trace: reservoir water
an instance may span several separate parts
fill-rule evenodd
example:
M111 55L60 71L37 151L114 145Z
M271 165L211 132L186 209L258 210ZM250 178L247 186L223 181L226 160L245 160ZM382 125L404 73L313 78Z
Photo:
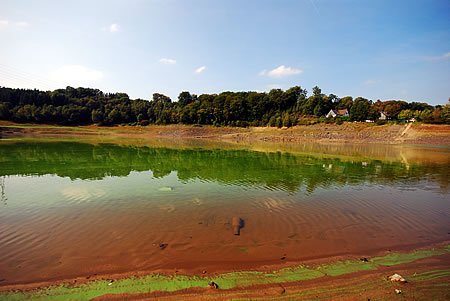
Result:
M269 264L297 263L303 260L344 255L365 256L381 251L414 248L448 240L450 230L450 200L449 195L450 149L436 147L364 145L251 145L197 142L154 142L121 144L17 139L0 141L0 278L5 279L1 284L21 283L116 273L127 273L163 270L196 272L250 269ZM233 235L232 217L242 218L240 235Z

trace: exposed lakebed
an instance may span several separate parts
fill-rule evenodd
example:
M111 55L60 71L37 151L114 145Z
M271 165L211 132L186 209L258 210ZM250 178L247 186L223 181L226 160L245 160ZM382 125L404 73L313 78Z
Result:
M0 266L2 285L137 271L184 270L196 273L254 268L263 265L350 254L363 255L389 249L413 248L446 240L450 229L450 206L448 192L450 169L450 149L404 146L290 146L282 150L240 145L187 145L152 143L141 145L94 144L64 141L46 142L20 139L0 142L0 175L1 191L0 214ZM232 217L242 218L240 235L234 235Z

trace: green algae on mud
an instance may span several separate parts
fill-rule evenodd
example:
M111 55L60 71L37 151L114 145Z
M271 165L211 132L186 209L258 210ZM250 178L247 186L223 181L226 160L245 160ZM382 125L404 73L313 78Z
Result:
M377 257L372 259L371 261L378 265L391 266L404 263L408 263L424 258L438 255L442 255L450 252L450 246L446 246L445 248L436 250L420 250L409 253L394 253L388 254L382 257Z
M434 271L429 271L412 275L413 276L408 277L409 280L418 282L427 281L438 279L445 277L450 277L450 270L432 270ZM439 286L450 286L450 283L442 283L444 284L439 284Z
M53 286L27 291L13 291L1 293L0 298L4 300L87 300L107 294L137 294L150 293L159 291L170 292L183 289L199 287L206 287L211 280L218 284L220 289L244 288L256 285L272 284L293 282L316 279L326 276L336 276L377 269L382 266L394 266L399 264L410 263L417 260L446 254L450 252L450 245L441 248L425 250L419 250L407 253L391 253L384 256L374 258L367 262L356 260L338 261L330 264L312 265L302 265L280 269L272 272L252 271L231 272L212 277L204 276L187 276L183 275L171 276L165 276L160 274L126 278L114 281L110 280L98 280L85 284L74 285L66 283L61 285ZM450 276L450 270L441 269L408 276L409 281L418 283ZM347 289L342 292L342 296L351 295L359 291L354 286L351 291ZM309 295L312 291L307 294L299 294L298 297ZM386 280L381 284L386 286ZM339 287L336 292L343 289ZM366 284L363 289L368 289Z

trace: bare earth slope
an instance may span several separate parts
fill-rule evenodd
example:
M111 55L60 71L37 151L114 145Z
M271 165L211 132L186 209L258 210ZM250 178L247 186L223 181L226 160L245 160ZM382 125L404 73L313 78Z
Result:
M56 136L112 136L120 138L129 138L143 139L152 137L183 138L202 138L218 140L264 141L293 143L297 142L340 143L371 143L396 144L450 145L450 125L406 124L388 124L380 126L372 124L347 122L341 125L333 124L319 124L308 126L299 126L288 128L255 127L251 128L238 128L203 126L189 126L179 125L136 127L129 126L109 127L92 126L70 127L43 125L17 124L6 122L0 122L0 137L6 137L20 135L36 135L49 137Z

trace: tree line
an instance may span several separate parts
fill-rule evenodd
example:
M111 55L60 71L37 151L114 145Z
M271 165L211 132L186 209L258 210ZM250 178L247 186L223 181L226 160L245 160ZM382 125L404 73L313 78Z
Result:
M223 126L267 126L288 127L300 124L309 124L317 122L332 122L378 120L381 112L385 112L394 120L409 120L413 118L426 123L441 123L450 124L450 104L433 106L422 102L408 102L400 100L374 101L361 97L354 98L350 96L340 98L333 94L325 95L317 85L312 90L312 94L308 96L307 90L298 86L285 90L273 89L268 92L223 92L219 94L206 94L196 95L186 91L180 93L177 101L172 101L170 97L154 92L152 100L132 99L125 93L104 93L98 89L69 87L52 91L46 91L0 87L0 120L7 120L22 123L48 123L66 125L85 125L92 124L107 125L128 124L132 125L165 124L193 124ZM332 109L340 110L347 109L349 113L348 117L325 118L325 115Z

